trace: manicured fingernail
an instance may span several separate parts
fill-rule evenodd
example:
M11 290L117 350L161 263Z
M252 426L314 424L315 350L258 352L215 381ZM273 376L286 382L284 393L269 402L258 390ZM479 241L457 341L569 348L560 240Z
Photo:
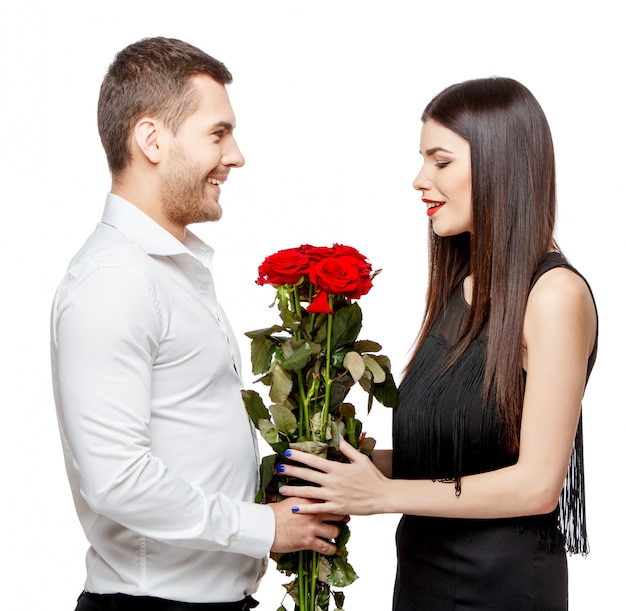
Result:
M284 465L278 465L277 470L279 473L283 473L285 469Z
M290 449L288 449L284 451L284 456L287 457L291 457L292 455L292 453Z
M291 510L292 510L293 513L295 513L299 512L299 507L297 506L293 506Z

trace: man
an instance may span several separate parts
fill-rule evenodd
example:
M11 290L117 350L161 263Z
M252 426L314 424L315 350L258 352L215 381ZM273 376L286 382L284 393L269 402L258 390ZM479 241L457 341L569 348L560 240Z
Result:
M226 89L232 77L224 65L191 45L175 39L151 38L132 44L117 55L102 84L98 108L99 130L113 179L101 222L72 261L53 301L51 337L53 382L64 455L78 515L90 544L85 587L77 611L154 609L241 610L257 606L252 597L263 574L269 549L279 552L312 549L332 555L339 528L327 522L341 518L329 514L317 520L292 513L292 500L267 506L255 504L258 458L255 435L241 399L240 359L235 338L216 297L211 270L212 249L186 229L187 224L220 219L220 190L231 170L245 163L233 135L235 120Z

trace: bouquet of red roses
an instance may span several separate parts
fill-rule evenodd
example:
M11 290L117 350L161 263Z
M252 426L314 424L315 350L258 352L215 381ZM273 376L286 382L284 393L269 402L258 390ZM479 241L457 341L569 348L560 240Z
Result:
M258 285L271 284L275 289L281 322L271 327L245 333L251 340L252 371L269 389L270 407L266 407L259 393L249 390L242 391L251 420L275 453L263 459L261 465L261 485L257 502L273 502L283 498L278 491L287 478L276 470L285 450L291 447L317 454L333 460L345 460L338 449L341 437L369 456L376 442L362 433L362 423L357 419L354 405L345 401L348 392L356 383L366 390L368 414L375 399L387 407L396 406L397 392L389 359L379 353L383 346L373 341L357 339L362 327L362 312L356 300L369 292L376 275L366 257L350 246L336 244L331 247L302 246L279 251L267 257L259 267ZM347 560L348 525L344 524L336 543L338 552L333 556L324 556L314 552L272 554L279 571L296 577L285 587L295 602L295 611L328 611L331 595L338 610L343 608L344 593L332 589L349 585L358 577ZM287 611L282 604L277 611Z

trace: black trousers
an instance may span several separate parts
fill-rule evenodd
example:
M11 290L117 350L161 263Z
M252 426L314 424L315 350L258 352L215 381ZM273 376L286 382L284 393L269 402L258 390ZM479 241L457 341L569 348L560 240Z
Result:
M256 607L259 603L250 596L238 602L222 603L188 603L147 596L133 596L122 594L96 594L84 592L79 596L76 611L247 611Z

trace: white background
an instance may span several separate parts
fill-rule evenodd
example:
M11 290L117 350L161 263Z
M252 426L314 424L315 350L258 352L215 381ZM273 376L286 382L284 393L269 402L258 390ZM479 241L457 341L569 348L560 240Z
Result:
M0 12L0 59L1 285L2 416L1 421L3 608L69 611L82 587L85 540L74 513L64 471L51 392L48 355L48 315L51 298L68 261L99 219L110 180L96 130L96 103L101 79L116 51L144 36L163 35L185 39L225 62L236 78L229 90L238 121L236 135L248 163L233 173L221 196L225 215L219 223L193 229L215 248L218 291L240 340L245 363L249 352L244 332L274 322L271 288L255 286L256 268L267 254L305 242L320 245L342 242L360 249L382 273L361 303L365 320L363 336L382 342L399 378L421 319L425 280L427 222L422 203L411 185L420 163L418 144L421 109L443 87L464 79L494 75L513 76L528 86L542 104L552 126L557 155L560 245L593 286L600 313L601 351L584 401L590 556L570 559L570 610L619 609L624 575L623 473L624 387L623 260L624 197L623 36L614 0L497 2L484 0L436 2L392 1L242 2L110 0L103 2L4 0ZM345 590L347 611L389 609L395 568L393 535L398 516L353 518L349 557L361 579ZM382 449L390 444L390 410L376 405L370 416L359 415ZM283 578L272 565L259 593L261 611L273 611L281 603Z

